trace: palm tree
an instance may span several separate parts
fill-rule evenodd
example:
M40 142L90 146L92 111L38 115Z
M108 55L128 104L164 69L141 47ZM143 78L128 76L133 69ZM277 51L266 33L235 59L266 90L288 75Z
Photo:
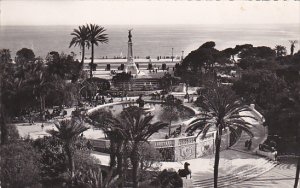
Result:
M298 186L299 179L300 169L300 154L298 154L298 159L296 171L295 180L294 184L294 188L297 188ZM299 141L298 142L299 144Z
M55 127L56 125L57 130L49 130L48 133L52 135L54 137L56 137L62 141L64 146L64 149L68 158L68 164L71 175L71 183L73 180L75 170L74 159L73 160L74 152L74 146L75 142L80 134L88 129L88 128L83 125L83 118L81 117L74 117L71 119L67 119L60 121L55 122Z
M140 159L140 149L141 145L147 142L148 138L154 134L154 133L163 128L169 125L167 123L159 122L152 122L154 116L152 115L147 115L141 108L134 106L132 106L127 108L122 111L120 117L124 128L125 126L125 136L126 138L129 142L131 146L130 149L130 158L132 166L132 171L133 187L136 188L138 187L138 171Z
M90 76L92 79L92 72L95 67L94 62L94 45L98 46L99 42L102 43L108 43L108 39L107 34L104 33L106 30L102 27L98 25L94 24L90 24L86 26L88 30L89 36L88 34L88 39L91 45L91 55L90 72Z
M291 45L290 50L291 50L290 55L293 55L294 54L295 44L299 42L296 40L289 40L289 41Z
M250 135L250 137L253 137L253 134L250 130L249 124L241 119L243 117L249 117L245 115L240 115L240 112L248 111L248 108L240 102L236 96L233 91L225 87L216 87L211 86L211 88L208 88L206 92L203 93L201 97L201 101L200 105L202 113L201 112L200 117L191 122L190 126L187 128L187 132L193 132L200 128L200 131L197 136L198 137L202 132L202 138L205 137L210 128L214 127L216 129L215 150L214 178L214 187L217 188L218 176L218 170L220 154L220 148L222 136L222 132L225 128L229 128L230 131L235 131L236 129L240 129L244 131Z
M108 113L104 113L101 115L97 112L89 115L90 119L92 120L91 124L102 129L107 136L110 141L110 168L114 167L118 162L117 169L119 177L119 181L123 181L123 162L126 157L127 153L129 153L129 157L131 161L132 167L133 187L137 188L138 184L138 177L137 177L140 159L140 155L139 155L141 146L146 142L149 137L159 130L167 126L167 123L157 122L151 122L154 116L150 115L146 115L144 111L138 107L132 106L124 109L118 117L114 117ZM109 181L110 177L105 181Z
M299 148L296 152L298 159L296 170L295 180L294 184L294 188L297 188L298 186L299 179L300 169L300 153ZM299 146L300 144L300 123L299 123L298 124L297 136L296 138L297 146ZM299 122L299 119L298 121Z
M90 45L89 40L89 32L87 27L83 25L81 26L79 26L78 29L74 29L71 35L74 36L71 41L70 44L69 48L73 46L76 47L78 44L82 50L82 58L81 63L83 66L85 54L85 47L88 47L88 49Z
M89 123L98 128L101 129L108 138L110 141L110 166L108 174L104 183L104 185L108 185L111 181L113 179L112 174L113 176L113 170L117 164L117 172L119 176L118 178L118 182L120 182L120 187L123 187L124 182L123 171L123 158L125 158L124 153L124 151L126 147L127 141L125 137L125 131L126 127L123 127L123 125L118 119L114 117L110 111L106 111L100 110L89 115L90 120Z

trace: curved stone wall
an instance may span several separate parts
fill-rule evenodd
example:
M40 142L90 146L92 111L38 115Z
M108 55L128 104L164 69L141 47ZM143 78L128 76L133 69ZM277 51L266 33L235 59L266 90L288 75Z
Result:
M216 131L212 131L207 133L206 137L203 139L201 139L201 133L196 139L196 136L187 136L183 134L179 137L175 138L163 139L157 139L149 140L149 142L152 146L160 151L164 155L168 155L167 161L180 161L198 158L203 156L210 155L214 153ZM104 152L108 151L110 146L109 140L103 139L90 139L91 143L93 147ZM224 150L228 148L230 143L230 135L228 129L223 131L221 146L221 150ZM102 105L89 110L88 113L89 114L106 106L111 106L111 105L128 103L128 101L122 101L124 102L119 102ZM191 118L182 123L186 124L195 118ZM193 108L187 107L191 110ZM167 151L167 154L163 151ZM145 102L150 102L149 100Z

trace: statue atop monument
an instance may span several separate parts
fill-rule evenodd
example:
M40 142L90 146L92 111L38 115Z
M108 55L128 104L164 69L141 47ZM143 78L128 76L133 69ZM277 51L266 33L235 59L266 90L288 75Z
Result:
M128 30L129 34L128 33L129 42L132 42L131 37L132 39L132 36L131 31L134 29L132 29Z

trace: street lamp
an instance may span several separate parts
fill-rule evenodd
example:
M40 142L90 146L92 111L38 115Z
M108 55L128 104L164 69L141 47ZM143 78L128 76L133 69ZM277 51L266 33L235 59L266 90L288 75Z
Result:
M172 63L173 61L173 47L172 50L172 58L171 56L172 59Z

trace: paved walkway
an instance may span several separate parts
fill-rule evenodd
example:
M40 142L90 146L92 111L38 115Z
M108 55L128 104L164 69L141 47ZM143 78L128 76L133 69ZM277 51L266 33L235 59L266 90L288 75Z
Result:
M231 149L238 151L240 151L250 153L255 153L255 152L258 148L259 144L263 142L267 137L266 131L266 127L263 126L260 122L255 120L251 118L246 117L241 119L252 124L250 129L254 135L255 136L251 139L252 141L252 145L249 151L247 147L245 147L245 142L250 139L250 137L247 133L243 132L242 133L240 138L237 142L237 143L232 146ZM250 112L242 112L241 115L253 116L254 115Z
M236 188L259 188L263 187L272 188L290 188L294 186L294 180L296 172L296 168L297 160L295 159L287 159L289 160L280 161L280 164L275 167L271 170L260 176L241 183L237 185L232 185L227 187ZM297 186L300 186L299 182Z

